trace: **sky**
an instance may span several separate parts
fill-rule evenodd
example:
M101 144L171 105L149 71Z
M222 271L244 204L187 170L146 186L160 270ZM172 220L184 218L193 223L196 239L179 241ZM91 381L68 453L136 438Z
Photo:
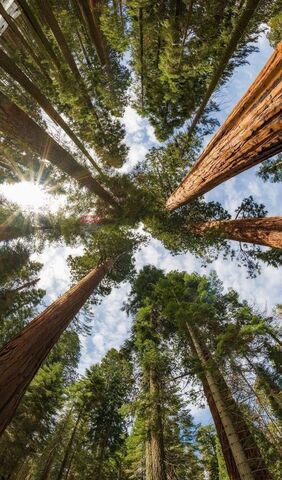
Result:
M155 239L151 239L147 245L142 247L135 257L136 269L140 270L144 265L150 264L167 271L175 270L207 274L214 269L226 288L233 288L239 292L241 298L255 304L261 309L270 312L276 303L281 303L281 270L263 265L261 275L254 279L249 279L245 267L240 267L234 262L218 259L206 268L190 253L173 256ZM89 337L81 336L82 350L79 370L81 374L92 364L99 361L111 347L119 348L130 332L131 321L121 309L130 289L129 284L121 284L118 288L114 288L109 296L103 299L102 303L93 309L92 333ZM264 203L270 215L281 215L282 195L281 184L265 183L256 176L257 168L253 168L220 185L206 195L207 200L219 201L232 214L243 198L253 195L255 201ZM66 261L68 256L82 253L82 249L62 246L50 246L33 258L43 263L40 281L38 286L45 289L47 293L43 303L45 307L67 290L70 284L70 276ZM247 89L271 55L272 50L265 36L259 38L259 52L251 54L248 59L249 64L238 68L232 77L216 96L221 108L217 118L222 123L231 110ZM157 144L153 129L146 119L142 119L131 107L127 107L124 116L126 131L126 141L130 149L128 160L122 171L130 171L134 165L144 158L150 147ZM210 422L210 416L207 410L201 410L191 404L191 411L197 421ZM0 189L8 198L15 199L15 190L4 186ZM44 197L41 207L48 199Z

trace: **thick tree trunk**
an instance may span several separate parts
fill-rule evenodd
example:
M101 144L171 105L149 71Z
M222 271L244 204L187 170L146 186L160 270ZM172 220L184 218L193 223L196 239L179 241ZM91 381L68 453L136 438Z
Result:
M265 66L251 86L233 110L222 126L206 147L197 161L178 187L169 198L166 205L167 209L171 211L207 192L228 179L280 152L282 148L281 134L282 88L281 74L282 60L282 41Z
M272 247L273 248L282 248L282 217L264 217L260 218L248 218L229 220L214 221L195 224L187 228L192 228L197 233L201 235L206 233L214 236L237 241Z
M149 388L151 405L150 414L150 440L151 462L152 476L153 480L167 480L165 461L164 440L163 435L162 412L160 401L160 394L158 374L155 367L151 365L149 375Z
M0 389L1 393L0 402L0 434L3 432L12 419L22 397L33 378L51 350L67 327L92 293L98 286L108 271L112 264L109 260L91 271L67 292L55 301L0 350Z
M216 365L212 360L207 348L202 345L197 332L196 327L192 326L187 322L187 329L198 357L204 370L205 379L225 432L239 475L240 480L271 480L271 475L269 474L259 451L246 424L242 414L233 398L227 385Z
M62 480L64 477L64 475L67 465L69 462L70 455L72 451L76 435L80 422L81 418L79 414L78 416L73 429L69 440L66 448L60 468L60 469L57 476L57 480Z
M117 203L111 194L107 191L94 179L86 168L76 162L76 160L65 150L23 111L13 103L4 95L0 93L0 130L6 135L26 145L38 154L42 158L46 158L51 163L77 181L82 186L84 186L110 204L117 207Z
M190 135L192 134L197 124L201 118L212 94L215 90L228 64L235 52L238 46L243 35L247 29L250 21L256 10L261 0L247 0L246 4L231 35L229 42L225 50L222 55L219 63L216 67L212 77L206 93L198 110L194 118L188 133Z
M83 144L63 119L60 115L54 108L47 98L41 92L6 54L0 49L0 67L9 75L30 95L36 100L41 107L52 120L63 129L68 136L88 159L97 171L101 174L103 173L100 168L87 151Z

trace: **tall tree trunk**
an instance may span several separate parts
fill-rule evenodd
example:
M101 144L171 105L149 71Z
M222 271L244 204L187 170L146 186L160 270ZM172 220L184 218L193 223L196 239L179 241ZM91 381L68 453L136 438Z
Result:
M13 103L4 95L0 92L0 129L5 135L21 142L23 145L27 145L30 149L39 154L41 158L46 158L51 163L77 181L80 185L85 187L92 192L96 194L115 207L117 207L117 203L113 196L100 185L91 175L87 168L77 163L70 153L65 150L47 133L29 117L26 113Z
M163 432L162 412L160 400L160 393L158 373L155 366L151 366L149 373L149 389L151 406L150 411L150 419L149 423L150 433L150 442L151 460L152 478L154 480L167 480L165 461L165 456Z
M204 150L197 161L175 191L171 195L167 201L166 207L170 212L207 192L230 178L278 153L282 150L281 131L281 108L282 83L281 79L282 57L282 41L261 72Z
M44 76L46 77L48 81L51 81L50 78L42 64L42 63L37 55L34 51L31 45L25 38L22 34L17 25L17 24L14 19L10 16L1 3L0 4L0 14L4 19L17 39L19 40L19 47L23 52L25 48L28 51L36 63L39 67Z
M22 397L33 378L51 350L67 327L92 293L98 286L111 267L113 263L112 261L107 261L91 271L66 293L60 297L31 322L17 335L0 350L0 389L1 393L0 402L0 434L4 431L12 419Z
M238 471L240 480L271 480L271 477L264 463L259 450L254 441L242 414L233 398L227 385L217 366L213 361L207 348L203 346L199 338L200 335L195 326L192 327L188 321L186 325L192 342L204 371L205 379L209 387L210 393L214 402L230 446L231 451Z
M147 433L147 436L145 440L145 480L154 480L153 476L152 467L152 463L151 444L151 438L150 429Z
M63 480L65 471L73 448L73 446L78 428L80 423L81 418L79 414L78 416L73 429L66 448L60 468L60 469L56 478L56 480Z
M90 1L90 5L87 0L76 0L77 3L80 9L81 14L85 24L87 28L88 34L95 48L97 55L102 66L106 66L109 67L109 61L107 52L101 32L98 24L94 10L95 6Z
M41 10L43 16L45 17L46 21L51 29L54 36L61 50L65 60L73 74L76 80L80 86L83 92L83 98L88 108L93 109L92 103L87 91L85 85L75 61L75 60L65 38L65 37L59 25L53 12L50 4L48 4L47 0L37 0L38 5Z
M101 174L103 173L100 168L79 139L55 109L44 94L42 94L38 87L32 83L29 79L8 56L4 51L0 50L0 66L15 81L30 95L36 100L41 107L52 120L63 129L68 136L88 159L97 171Z
M36 17L30 8L26 0L15 0L20 7L25 17L28 21L34 34L40 45L48 54L55 66L60 71L61 66L60 61L54 52L51 44L46 36L43 31Z
M246 31L248 27L249 23L257 8L261 0L247 0L246 4L231 35L229 42L225 50L222 55L219 63L216 67L208 87L207 91L197 112L193 120L190 128L188 134L191 135L202 116L212 94L215 90L228 64L235 52L238 46L243 35Z
M143 22L143 9L141 6L139 9L138 23L139 25L139 30L140 60L140 65L141 91L141 105L142 113L144 110L144 43Z
M282 217L263 217L261 218L246 218L231 220L223 220L200 223L187 227L188 229L192 228L198 234L202 235L206 233L214 236L237 241L272 247L273 248L282 248Z

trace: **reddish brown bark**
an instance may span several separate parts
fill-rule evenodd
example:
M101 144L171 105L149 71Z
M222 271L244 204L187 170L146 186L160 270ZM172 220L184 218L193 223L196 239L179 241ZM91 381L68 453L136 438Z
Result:
M282 217L263 217L261 218L246 218L231 220L214 221L202 223L193 224L192 229L201 235L207 233L211 235L237 241L272 247L273 248L282 248Z
M113 263L109 261L102 264L90 272L73 287L55 301L37 317L33 320L17 335L0 350L0 434L3 432L12 419L23 395L36 373L59 338L89 297L97 287L108 271Z
M107 202L116 207L117 203L111 194L107 191L94 179L86 168L76 162L76 160L26 114L26 113L13 103L4 95L0 92L0 130L6 135L18 141L27 146L54 165L84 186L102 198Z
M222 126L206 147L198 160L176 190L169 196L166 206L170 212L207 192L228 179L278 153L282 150L281 122L282 102L282 79L281 75L282 61L282 41L265 66L251 86L233 110Z
M0 67L30 95L37 101L40 106L53 121L62 128L69 137L87 158L100 174L103 174L100 168L88 152L83 144L56 110L47 98L40 90L18 67L4 51L0 50Z

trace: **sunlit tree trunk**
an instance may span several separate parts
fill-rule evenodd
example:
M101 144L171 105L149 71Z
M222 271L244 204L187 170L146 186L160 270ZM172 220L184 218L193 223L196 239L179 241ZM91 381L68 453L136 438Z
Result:
M0 389L1 393L0 402L0 434L4 431L12 419L15 413L19 403L25 391L52 348L56 343L69 324L90 296L98 286L112 265L112 261L107 261L91 271L66 293L60 297L31 322L17 335L0 350Z
M95 168L101 173L102 173L100 168L79 139L63 119L59 113L55 110L53 106L45 96L33 82L26 76L9 56L2 50L0 50L0 67L30 95L37 101L40 106L52 120L64 130L64 131L75 144L88 159Z
M167 201L166 207L170 212L207 192L228 179L278 153L282 150L281 131L281 115L282 105L281 101L282 87L281 75L282 61L282 41L263 69L216 134L209 143L197 161L178 187L171 195Z
M197 233L201 235L206 234L221 238L260 245L267 246L274 248L282 248L282 217L263 217L261 218L243 218L232 220L228 220L214 221L195 224L188 228L192 228Z
M85 187L102 198L113 206L117 206L117 202L110 193L105 190L91 175L89 171L83 166L77 163L70 153L65 150L37 124L22 110L13 103L4 95L0 92L0 131L9 137L13 138L18 141L27 146L32 150L39 154L41 158L47 159L51 163L77 181L80 185Z
M209 388L209 392L216 407L217 412L225 432L239 475L239 480L271 480L271 476L267 470L259 450L254 441L245 421L242 413L239 409L224 379L217 366L212 359L207 347L203 345L196 327L187 322L186 324L192 344L197 353L197 356L204 370L205 381ZM228 462L226 464L228 468Z

